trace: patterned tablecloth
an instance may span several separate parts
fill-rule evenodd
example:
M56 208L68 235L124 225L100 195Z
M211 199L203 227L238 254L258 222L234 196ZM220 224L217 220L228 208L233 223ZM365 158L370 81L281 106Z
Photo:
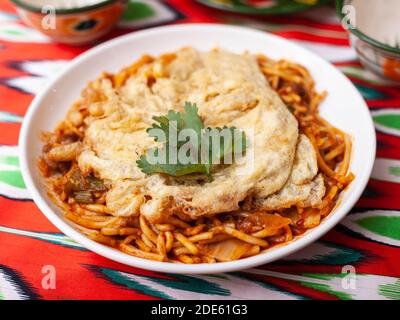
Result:
M23 24L9 1L0 0L0 299L216 299L400 299L400 202L400 91L398 86L385 82L363 69L357 61L355 53L349 46L347 35L340 25L333 8L320 8L291 16L258 18L221 12L190 1L173 0L160 2L153 0L131 1L127 12L118 27L108 38L143 28L172 23L215 22L250 26L278 34L310 49L333 63L352 80L367 101L374 119L377 131L378 147L377 157L371 180L361 199L347 217L333 230L321 239L301 251L276 262L255 269L229 274L199 276L162 274L129 267L109 260L87 250L61 233L43 215L32 201L20 173L18 157L18 133L25 113L32 99L45 83L67 65L68 61L90 47L74 47L52 43L39 33ZM356 272L346 277L349 272Z

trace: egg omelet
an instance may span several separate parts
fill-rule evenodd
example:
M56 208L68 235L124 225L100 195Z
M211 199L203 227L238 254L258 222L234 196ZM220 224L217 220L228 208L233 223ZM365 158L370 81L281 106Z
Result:
M191 48L186 48L178 51L168 63L161 57L143 65L133 74L127 77L121 86L115 87L109 78L103 77L93 83L94 89L102 93L105 98L88 107L98 111L85 119L87 126L80 153L77 158L79 167L83 173L92 172L110 186L106 196L106 204L114 216L136 216L141 213L152 223L162 222L174 214L192 219L238 210L245 206L249 209L273 210L292 206L318 206L325 192L324 182L318 171L315 151L307 137L299 133L297 121L277 94L269 85L258 65L256 57L248 53L238 54L217 50L201 52ZM145 175L136 164L140 156L159 144L145 132L153 123L153 116L165 115L169 110L181 111L186 100L197 104L200 116L206 126L214 127L233 126L249 133L250 142L245 153L252 156L247 160L224 166L214 166L212 182L200 174L187 175L179 178L160 174Z

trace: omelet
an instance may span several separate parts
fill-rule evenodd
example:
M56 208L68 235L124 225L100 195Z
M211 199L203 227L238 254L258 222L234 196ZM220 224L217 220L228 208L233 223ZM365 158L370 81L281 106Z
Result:
M318 171L318 167L315 150L310 141L304 134L300 134L291 173L285 185L279 191L264 198L257 192L251 204L251 208L259 210L276 210L288 208L294 205L301 207L315 207L319 205L325 193L325 189L324 180L321 174L317 175Z
M159 58L142 66L118 88L114 88L110 79L106 78L99 79L94 85L96 90L101 91L106 98L91 107L99 111L86 119L87 127L82 150L78 158L78 164L82 172L93 172L110 186L106 197L107 205L114 215L126 216L145 215L150 222L155 223L166 221L173 214L193 219L239 210L244 203L255 208L272 209L300 204L318 205L325 191L322 178L317 175L316 154L306 136L299 135L298 123L276 92L271 88L259 68L256 57L248 53L236 54L221 50L202 52L188 47L178 51L172 60L165 64L165 59ZM196 103L205 126L215 127L232 126L245 131L250 140L245 153L251 156L244 161L213 168L213 181L199 174L188 175L178 178L161 174L145 175L136 164L140 156L159 144L145 132L153 123L153 116L165 115L170 110L182 111L185 101Z

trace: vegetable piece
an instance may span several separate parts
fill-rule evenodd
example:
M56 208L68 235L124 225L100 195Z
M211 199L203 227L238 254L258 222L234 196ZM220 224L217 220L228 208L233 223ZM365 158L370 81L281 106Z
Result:
M103 192L107 191L107 187L102 180L97 178L92 174L87 176L83 176L81 172L77 166L74 166L67 175L63 177L59 180L61 189L64 192L68 195L73 197L78 203L83 204L94 204L94 194Z
M85 177L86 182L88 186L88 190L95 192L102 192L107 191L107 188L103 181L101 179L97 178L93 175L88 175L90 176Z
M76 191L78 192L74 192L73 196L76 201L77 202L81 204L90 204L94 203L94 201L92 193L89 191Z
M193 173L197 173L206 174L211 180L211 169L213 164L218 163L227 156L233 155L235 150L238 149L243 153L246 147L246 137L243 131L235 134L236 128L232 127L216 128L204 128L204 124L198 114L198 109L196 105L186 101L184 108L184 112L181 113L170 110L167 115L153 117L156 123L152 127L147 130L148 134L158 142L163 143L162 148L153 148L148 150L147 154L141 156L137 163L142 172L147 174L162 173L177 177ZM218 134L219 141L218 145L214 145L210 141L212 134ZM221 140L221 132L226 129L230 130L230 137ZM181 133L189 135L185 141L177 140ZM182 150L186 151L185 161L178 155Z
M75 167L66 177L66 182L64 185L64 190L68 195L74 194L74 192L86 191L89 192L103 192L107 191L107 187L101 179L97 178L91 174L85 177L82 174L78 167Z
M278 230L287 225L291 224L291 219L281 216L277 214L270 214L263 212L257 212L252 214L247 217L240 223L239 228L242 232L249 233L260 230L261 227L263 230L270 231L271 236ZM253 230L257 228L259 230Z
M304 222L303 224L305 228L313 228L319 225L321 221L321 217L320 210L318 209L312 208L308 208L304 211L303 216Z
M231 261L239 259L248 251L252 248L252 245L240 240L236 239L229 239L223 241L211 244L207 246L207 254L212 257L219 261L228 262L226 261Z

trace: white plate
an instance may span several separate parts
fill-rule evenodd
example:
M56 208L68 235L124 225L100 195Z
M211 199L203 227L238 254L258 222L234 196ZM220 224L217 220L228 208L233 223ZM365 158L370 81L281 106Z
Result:
M318 56L282 38L263 32L239 27L202 24L161 27L133 33L115 39L89 50L72 61L67 68L34 99L25 117L20 136L21 167L23 176L36 204L53 224L70 237L89 249L103 256L128 265L156 271L193 274L225 272L249 268L273 261L294 252L316 240L337 224L349 211L357 201L365 187L369 178L375 157L376 141L374 127L366 104L357 90L347 78L333 66ZM240 53L247 50L253 53L262 53L273 58L284 58L300 63L309 69L316 82L318 91L327 90L329 94L321 109L322 115L334 125L353 136L353 150L351 162L351 171L355 174L356 178L342 195L335 210L317 227L308 231L301 237L284 246L274 248L263 254L237 261L211 264L186 265L152 261L134 257L114 249L92 241L75 229L64 218L59 208L54 205L47 195L37 168L37 159L41 155L42 145L39 134L45 130L51 131L63 118L73 102L77 100L88 81L97 78L102 71L115 72L130 64L144 54L156 55L173 51L186 46L207 50L217 47Z

